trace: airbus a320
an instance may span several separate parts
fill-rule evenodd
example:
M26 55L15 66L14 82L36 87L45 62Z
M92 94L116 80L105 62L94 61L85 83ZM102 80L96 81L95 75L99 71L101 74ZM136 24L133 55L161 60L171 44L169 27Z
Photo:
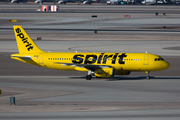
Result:
M147 79L150 79L149 72L152 71L157 71L164 70L170 67L170 64L161 57L157 55L153 54L145 53L89 53L63 52L47 52L43 51L40 49L38 47L24 30L21 26L13 26L19 52L15 54L11 54L11 58L17 60L27 63L47 68L61 70L82 71L87 72L86 80L91 80L93 75L94 76L98 77L96 78L107 77L113 77L116 75L128 75L133 71L146 72L147 76Z

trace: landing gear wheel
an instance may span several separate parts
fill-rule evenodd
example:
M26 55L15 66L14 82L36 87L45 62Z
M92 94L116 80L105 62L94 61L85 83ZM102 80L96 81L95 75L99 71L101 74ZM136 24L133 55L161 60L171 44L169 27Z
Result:
M147 79L148 81L151 77L149 75L149 71L146 71Z
M92 78L92 76L91 75L87 75L86 78L86 80L91 80Z
M147 76L147 80L148 80L152 77L149 76Z

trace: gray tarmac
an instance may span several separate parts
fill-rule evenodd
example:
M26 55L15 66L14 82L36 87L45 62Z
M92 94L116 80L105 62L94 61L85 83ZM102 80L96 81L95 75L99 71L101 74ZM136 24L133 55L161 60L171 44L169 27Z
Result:
M77 119L88 119L99 120L103 119L124 120L150 120L154 119L163 120L179 120L180 116L180 86L179 77L180 44L179 40L180 36L179 32L180 28L179 17L179 6L117 6L95 5L60 5L61 11L57 13L43 13L35 11L39 6L32 3L26 4L8 4L0 3L0 22L0 88L3 92L0 95L0 120L23 119L34 119L32 120L45 119L49 120L58 119L68 120ZM12 27L14 25L22 25L31 37L41 49L45 51L58 52L58 51L65 52L131 52L146 52L161 55L172 66L167 70L155 72L151 72L152 80L146 80L145 73L134 72L129 76L116 76L113 78L104 78L100 79L94 78L90 81L84 80L87 73L75 71L60 71L43 68L23 63L10 59L10 54L18 52ZM16 98L16 105L9 105L9 100L12 95ZM8 21L13 19L17 19L16 24ZM43 40L35 40L40 36ZM92 18L92 15L97 15L97 18ZM155 15L155 11L159 12L158 16ZM130 14L130 18L123 17ZM164 17L163 12L167 13ZM93 32L97 29L97 33ZM10 10L15 9L14 12Z
M112 119L121 119L119 120L128 119L136 119L134 120L143 119L149 120L152 119L157 119L164 120L169 119L178 120L180 116L179 115L180 106L179 101L180 100L179 93L179 79L166 79L162 78L149 80L146 80L138 78L125 77L124 79L100 79L102 80L94 79L91 81L87 81L82 78L73 77L65 76L59 76L55 77L51 76L0 76L1 82L0 86L2 90L3 94L0 98L1 102L0 103L1 108L0 111L0 119L44 119ZM16 105L10 106L8 98L12 95L16 97Z

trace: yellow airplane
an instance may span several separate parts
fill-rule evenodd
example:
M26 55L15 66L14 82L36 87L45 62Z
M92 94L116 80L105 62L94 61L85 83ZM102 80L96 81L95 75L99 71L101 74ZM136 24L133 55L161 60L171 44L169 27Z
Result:
M170 67L169 63L163 60L163 58L157 55L146 53L87 53L65 52L46 52L39 49L38 47L28 35L21 26L13 26L16 39L19 52L19 53L15 54L11 54L11 58L17 60L27 63L47 68L55 69L60 70L83 71L88 72L87 77L86 75L86 80L90 80L92 79L92 75L94 75L98 78L105 77L112 77L115 75L129 75L131 71L141 71L146 72L147 76L147 79L150 79L149 72L152 71L157 71L164 70Z

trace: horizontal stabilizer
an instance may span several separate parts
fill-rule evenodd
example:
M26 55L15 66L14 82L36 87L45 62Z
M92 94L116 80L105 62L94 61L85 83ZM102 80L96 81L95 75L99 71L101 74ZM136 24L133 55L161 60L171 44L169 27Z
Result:
M24 60L27 61L31 60L31 56L27 56L17 55L11 55L11 57L19 58Z

